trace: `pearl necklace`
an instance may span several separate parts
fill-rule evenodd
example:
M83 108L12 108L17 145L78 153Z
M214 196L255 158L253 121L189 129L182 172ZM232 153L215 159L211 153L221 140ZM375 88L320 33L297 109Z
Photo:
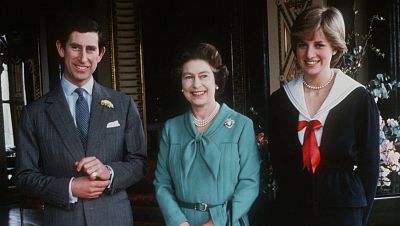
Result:
M198 119L195 117L193 113L192 112L193 117L193 121L195 125L195 126L199 127L203 127L208 125L214 118L218 112L219 108L220 105L217 102L216 105L212 112L204 120Z
M332 70L331 73L331 75L328 81L324 84L320 86L312 86L307 83L304 79L303 77L303 84L308 88L314 90L318 90L322 89L328 85L330 84L333 79L334 75Z

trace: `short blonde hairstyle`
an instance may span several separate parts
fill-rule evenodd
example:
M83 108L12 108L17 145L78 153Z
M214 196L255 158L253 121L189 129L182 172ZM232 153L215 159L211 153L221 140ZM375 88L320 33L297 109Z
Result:
M345 37L345 25L344 20L342 14L337 8L331 7L318 6L309 8L300 13L294 22L291 29L291 43L293 52L296 52L296 47L298 43L308 38L312 35L319 30L321 30L334 50L336 51L336 54L332 56L331 65L333 67L337 65L343 55L346 53L347 49Z

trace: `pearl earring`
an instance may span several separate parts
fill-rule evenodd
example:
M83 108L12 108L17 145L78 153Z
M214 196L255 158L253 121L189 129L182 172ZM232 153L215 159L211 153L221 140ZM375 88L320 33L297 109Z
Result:
M184 91L185 90L181 89L181 92L184 93Z
M219 86L216 86L216 90L219 90Z

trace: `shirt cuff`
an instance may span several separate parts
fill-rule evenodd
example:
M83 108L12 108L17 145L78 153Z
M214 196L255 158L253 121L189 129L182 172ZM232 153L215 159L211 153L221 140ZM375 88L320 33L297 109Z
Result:
M73 195L72 192L72 187L71 189L72 185L72 181L76 178L72 177L70 180L69 185L69 203L76 203L78 200L78 198Z
M107 168L111 176L110 177L110 182L108 186L107 187L109 190L111 186L114 178L114 172L112 168L110 167L112 166L106 165L105 165Z

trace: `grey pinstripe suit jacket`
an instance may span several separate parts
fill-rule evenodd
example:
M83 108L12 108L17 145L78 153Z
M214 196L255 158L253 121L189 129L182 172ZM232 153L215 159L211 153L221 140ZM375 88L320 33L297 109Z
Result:
M102 86L95 82L93 88L88 143L86 154L79 139L75 125L67 104L61 85L30 105L25 107L21 117L18 134L16 177L17 188L27 194L41 198L45 202L44 225L69 226L78 226L82 225L95 226L114 226L133 225L133 218L130 204L125 189L141 179L144 175L147 167L147 153L142 124L136 105L130 97ZM79 199L78 203L69 204L68 186L70 178L81 176L75 171L74 162L86 156L96 156L102 163L110 165L114 171L114 178L111 188L100 197L92 200L85 200ZM115 105L113 109L101 106L100 102L105 99L110 101ZM106 128L108 123L118 120L120 127Z

